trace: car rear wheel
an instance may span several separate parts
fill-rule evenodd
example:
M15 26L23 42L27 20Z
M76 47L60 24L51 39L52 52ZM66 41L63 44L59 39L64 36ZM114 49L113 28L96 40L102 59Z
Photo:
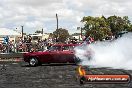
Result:
M81 63L81 59L80 58L75 56L74 59L75 64L78 65Z
M37 66L38 65L38 61L36 57L31 57L29 63L30 66Z

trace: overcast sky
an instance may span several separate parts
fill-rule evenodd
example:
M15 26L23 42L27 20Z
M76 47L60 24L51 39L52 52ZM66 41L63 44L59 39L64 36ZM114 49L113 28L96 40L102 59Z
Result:
M112 15L125 16L129 16L130 20L132 16L132 9L131 4L132 6L132 0L0 0L0 28L6 28L13 29L17 28L20 29L22 24L24 27L24 32L29 33L33 33L37 30L41 30L43 27L45 33L46 32L51 32L55 31L56 27L56 13L58 14L59 20L59 27L67 29L70 33L77 32L79 32L75 29L79 26L82 26L81 19L85 16L103 16L101 15L107 16L107 17Z

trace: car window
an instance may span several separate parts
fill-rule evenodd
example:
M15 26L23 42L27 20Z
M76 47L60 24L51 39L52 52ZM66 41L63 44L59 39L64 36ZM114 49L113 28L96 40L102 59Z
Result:
M64 51L70 51L74 50L74 47L76 46L63 46L62 49Z
M64 51L69 51L69 46L63 46L62 49Z
M69 48L70 50L74 50L75 46L70 46Z
M51 46L49 49L49 51L60 51L61 50L61 46Z

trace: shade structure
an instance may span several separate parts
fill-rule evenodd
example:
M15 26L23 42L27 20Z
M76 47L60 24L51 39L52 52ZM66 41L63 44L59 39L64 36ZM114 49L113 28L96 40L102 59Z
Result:
M31 37L36 36L40 37L44 34L38 33L40 34L32 34L30 35Z
M21 33L19 33L13 30L5 28L0 28L0 35L1 37L4 36L2 37L7 36L21 36Z

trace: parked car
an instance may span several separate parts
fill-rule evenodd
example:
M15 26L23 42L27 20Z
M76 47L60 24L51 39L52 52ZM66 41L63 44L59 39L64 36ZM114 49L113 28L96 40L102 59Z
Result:
M129 32L127 31L120 31L122 32L118 32L115 36L116 39L121 37L125 34Z
M24 54L24 61L29 63L30 66L35 66L45 63L49 63L47 64L52 63L76 63L78 60L74 54L75 53L74 50L75 47L79 45L76 44L55 44L57 45L52 45L47 51L37 52L29 52Z

